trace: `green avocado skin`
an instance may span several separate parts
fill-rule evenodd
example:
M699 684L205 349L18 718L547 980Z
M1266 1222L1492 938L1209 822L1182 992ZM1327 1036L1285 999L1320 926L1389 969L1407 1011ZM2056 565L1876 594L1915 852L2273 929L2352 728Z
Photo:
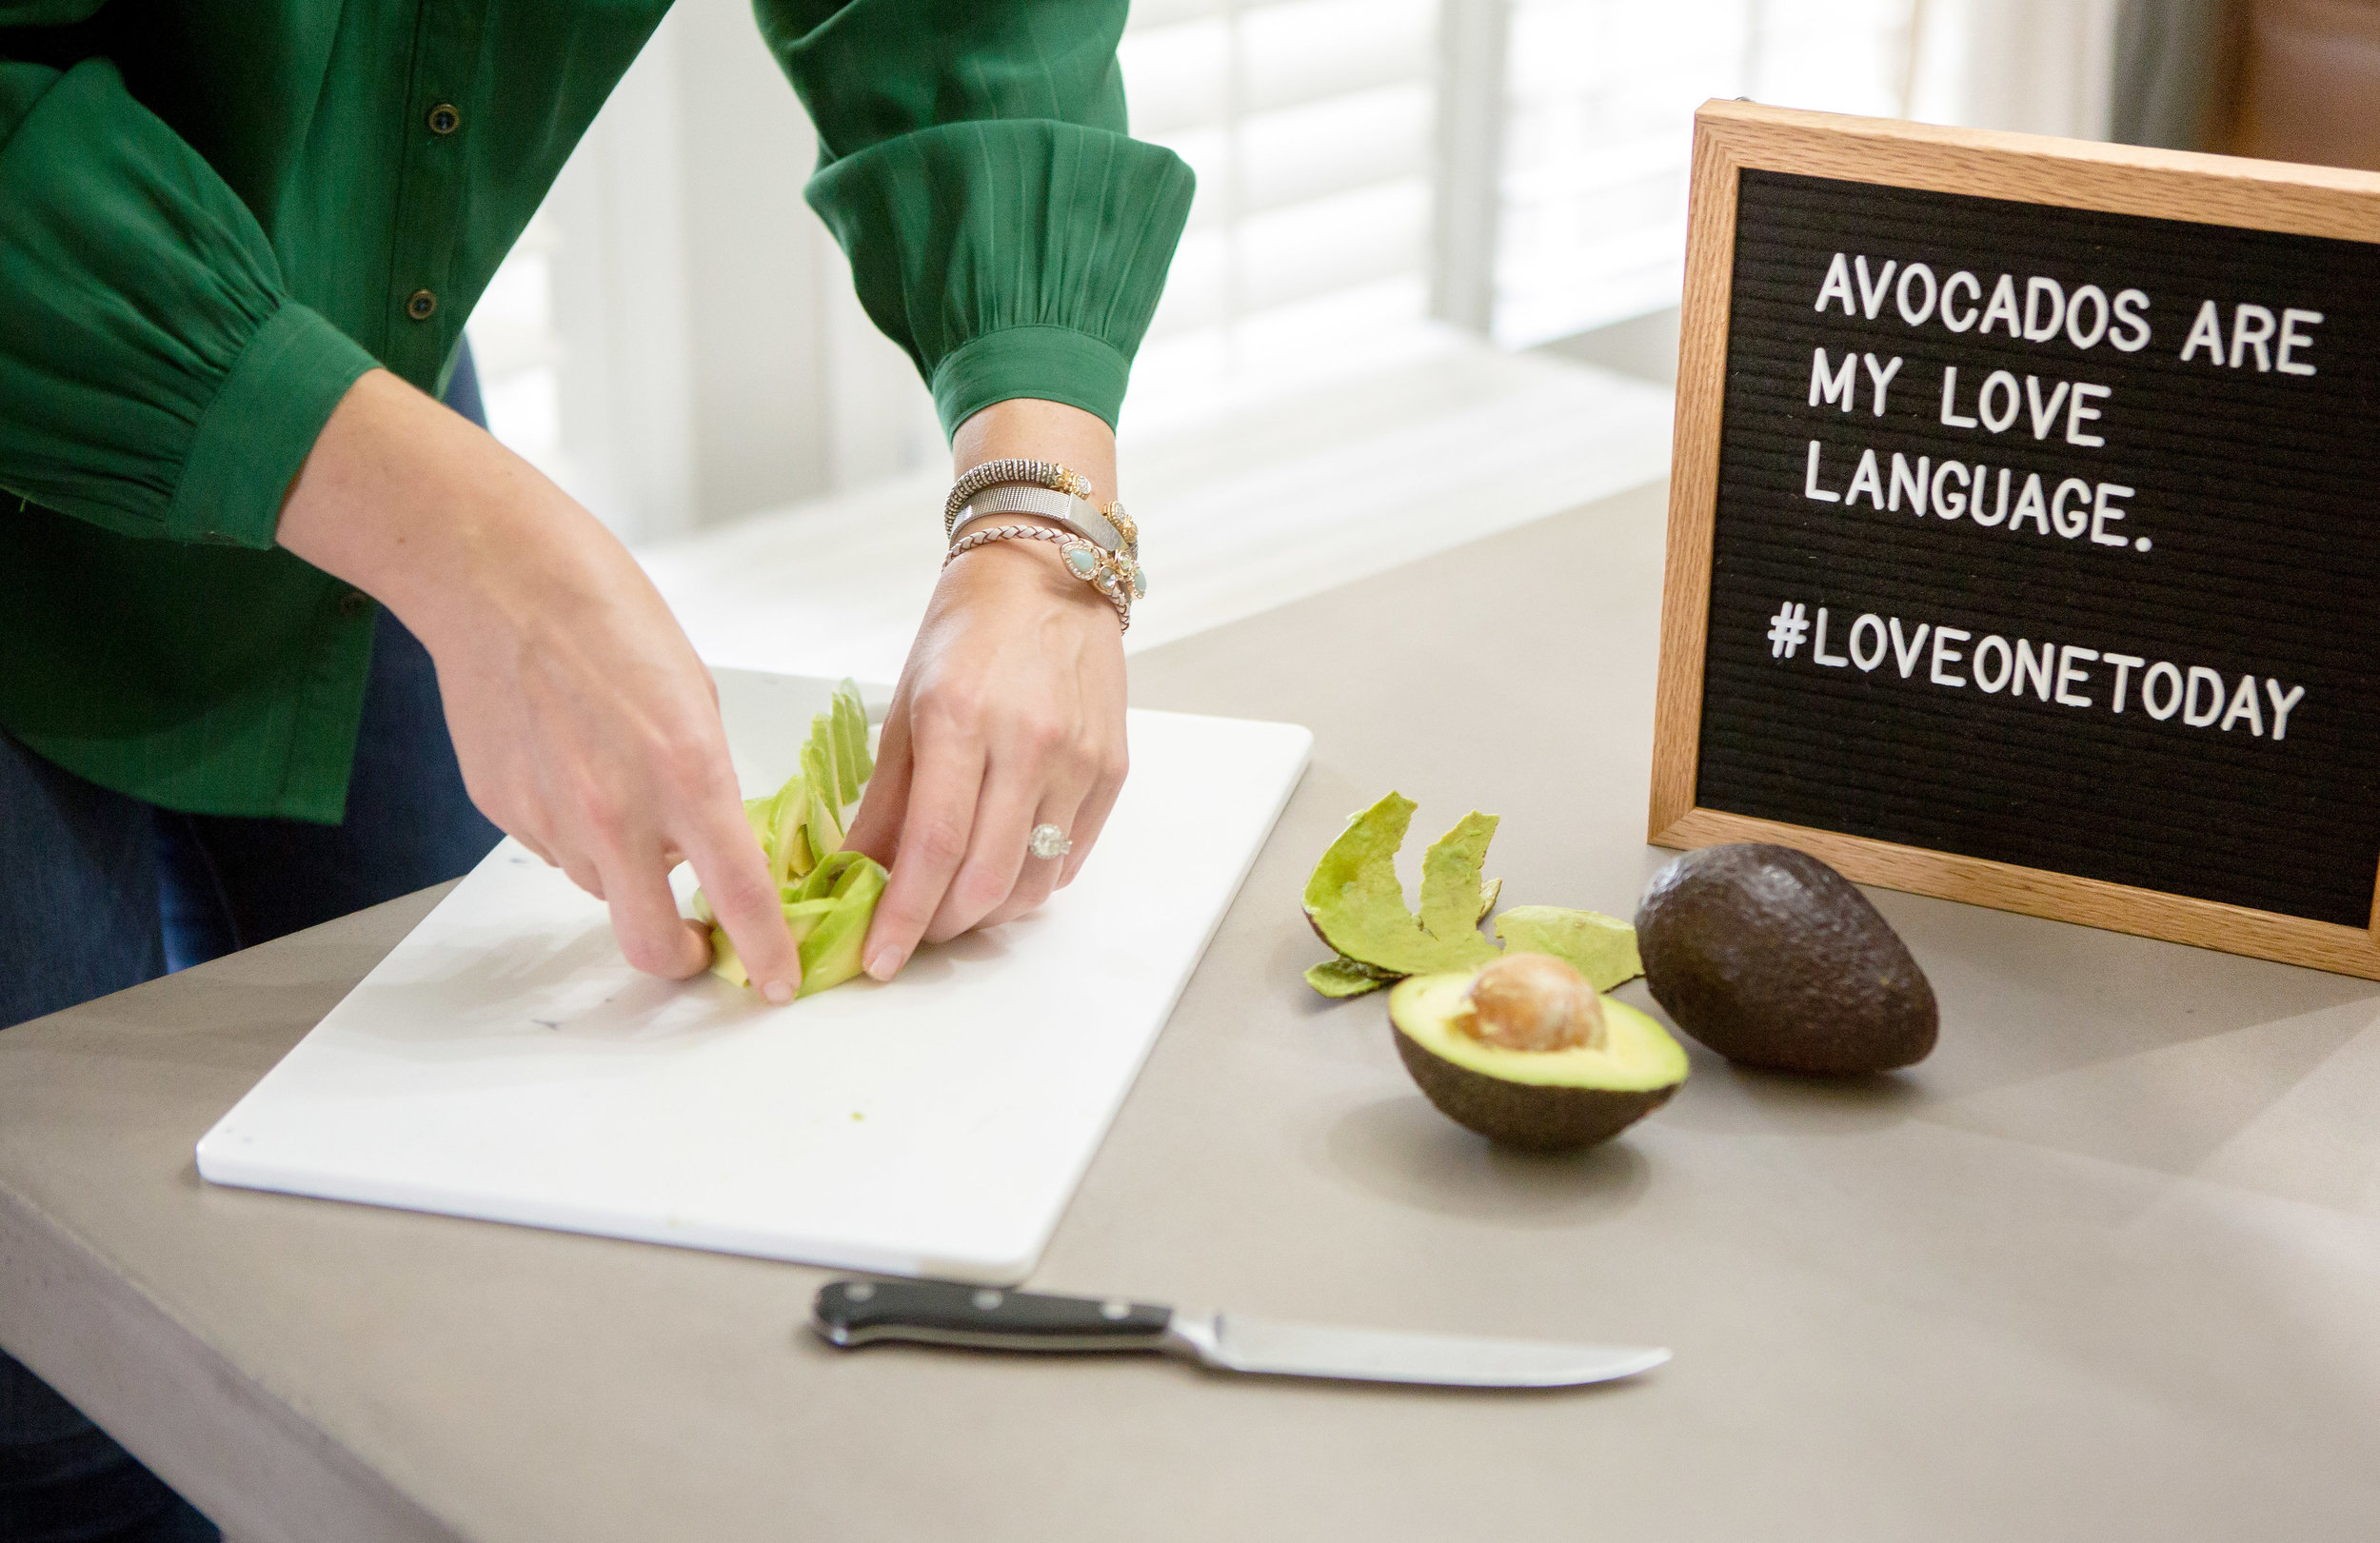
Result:
M1679 1027L1713 1050L1738 1063L1799 1073L1851 1075L1881 1072L1913 1065L1933 1051L1938 1033L1938 1008L1930 983L1902 940L1860 891L1833 868L1806 853L1777 844L1737 843L1693 850L1666 865L1649 883L1636 919L1648 988Z
M1402 1031L1392 1028L1397 1048L1409 1072L1429 1101L1451 1119L1490 1139L1515 1147L1543 1151L1573 1150L1607 1140L1669 1100L1678 1084L1642 1092L1527 1084L1504 1080L1457 1064L1435 1054Z

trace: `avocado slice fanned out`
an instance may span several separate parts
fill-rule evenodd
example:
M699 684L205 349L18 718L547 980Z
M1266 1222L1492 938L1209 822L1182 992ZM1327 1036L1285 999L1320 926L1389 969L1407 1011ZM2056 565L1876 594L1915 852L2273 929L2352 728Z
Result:
M1516 1050L1485 1042L1464 1028L1477 970L1412 977L1395 986L1388 1003L1399 1057L1422 1092L1441 1113L1478 1134L1510 1145L1545 1151L1581 1147L1608 1139L1667 1101L1687 1075L1689 1062L1683 1049L1656 1020L1617 1000L1600 999L1601 1043L1551 1050Z
M869 857L843 849L850 806L859 801L874 769L866 745L866 718L855 684L847 679L837 687L828 711L815 716L795 774L773 795L745 801L745 817L762 847L779 893L783 913L799 949L803 977L798 995L805 997L847 981L862 972L861 952L875 908L887 883L888 873ZM711 924L712 973L739 986L752 983L733 945L698 889L694 901L697 918Z

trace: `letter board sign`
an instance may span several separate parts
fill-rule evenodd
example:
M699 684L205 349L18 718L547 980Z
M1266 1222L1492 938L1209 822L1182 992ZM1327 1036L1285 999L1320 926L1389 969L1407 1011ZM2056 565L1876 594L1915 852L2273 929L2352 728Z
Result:
M1768 839L1809 849L1863 881L2380 979L2373 902L2380 861L2380 175L1714 103L1697 116L1651 821L1657 845Z

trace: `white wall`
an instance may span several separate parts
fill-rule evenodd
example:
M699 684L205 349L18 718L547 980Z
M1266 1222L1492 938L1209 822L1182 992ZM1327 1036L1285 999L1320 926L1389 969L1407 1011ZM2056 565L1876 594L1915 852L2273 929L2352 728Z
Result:
M2109 136L2117 0L1917 0L1911 116L1925 121L2097 140Z
M871 326L853 297L844 258L801 196L816 144L794 93L761 40L747 0L680 0L558 179L533 237L550 273L551 389L558 411L546 445L528 447L574 494L632 541L658 538L922 465L944 453L927 393L904 355ZM506 378L505 348L491 362L490 412L502 435L507 406L534 401L533 381Z

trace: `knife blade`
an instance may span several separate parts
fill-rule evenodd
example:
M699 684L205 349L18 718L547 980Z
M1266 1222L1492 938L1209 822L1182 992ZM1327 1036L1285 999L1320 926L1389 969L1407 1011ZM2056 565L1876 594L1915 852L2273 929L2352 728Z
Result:
M1672 1358L1666 1348L1550 1343L1285 1323L1232 1314L1188 1314L1159 1304L1053 1296L932 1281L843 1279L824 1284L814 1298L811 1324L817 1334L841 1349L891 1340L1007 1351L1168 1354L1220 1372L1486 1388L1539 1388L1581 1385L1638 1375Z

